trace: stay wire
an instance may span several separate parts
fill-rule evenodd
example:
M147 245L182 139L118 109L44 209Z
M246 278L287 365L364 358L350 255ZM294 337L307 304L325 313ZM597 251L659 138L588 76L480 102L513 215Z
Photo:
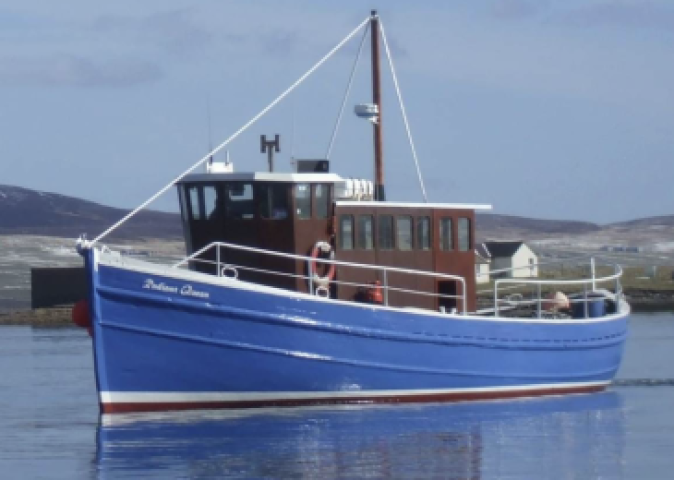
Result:
M359 31L370 22L371 18L369 16L304 74L273 101L222 143L212 150L173 180L160 190L117 222L91 241L86 242L86 247L91 247L127 221L155 200L197 167L201 165L245 131L275 106L332 56Z
M411 132L404 105L391 54L385 33L383 24L380 19L380 30L390 68L404 123L407 135L414 161L419 182L424 202L428 203L427 195L420 169L417 155Z
M329 159L340 125L346 103L348 99L358 65L366 38L369 30L369 22L365 29L359 47L357 55L353 65L343 99L340 108L339 112L328 147L324 158Z

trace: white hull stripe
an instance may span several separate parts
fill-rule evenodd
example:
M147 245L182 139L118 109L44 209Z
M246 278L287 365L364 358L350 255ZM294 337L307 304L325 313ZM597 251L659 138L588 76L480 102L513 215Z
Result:
M100 400L102 404L131 403L181 403L204 402L235 402L258 401L297 400L313 400L343 398L401 397L410 396L455 395L476 393L519 392L546 390L565 390L582 388L603 387L609 385L610 381L590 382L540 384L516 386L444 389L386 390L367 390L316 392L126 392L104 391L100 392Z

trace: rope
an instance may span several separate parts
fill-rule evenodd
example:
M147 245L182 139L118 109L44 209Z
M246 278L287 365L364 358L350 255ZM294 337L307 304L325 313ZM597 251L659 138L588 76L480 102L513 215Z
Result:
M370 17L368 17L353 30L340 42L294 83L266 107L256 115L232 135L173 180L168 184L139 206L87 244L89 248L106 236L123 224L155 200L193 170L205 162L246 130L275 106L324 63L370 21Z
M339 113L332 134L325 158L329 159L341 121L346 103L350 92L357 67L360 59L363 48L363 46L369 30L369 22L365 29L359 47L357 55L352 68L347 86L341 105Z
M418 159L405 109L398 82L392 58L382 22L380 21L380 28L381 34L384 44L387 57L391 71L394 84L407 134L408 139L413 157L424 201L424 202L428 202L428 200L419 165Z

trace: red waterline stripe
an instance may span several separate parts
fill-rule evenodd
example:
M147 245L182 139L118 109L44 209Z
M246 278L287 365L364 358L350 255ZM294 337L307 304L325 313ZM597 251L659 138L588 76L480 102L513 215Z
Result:
M361 404L388 403L413 403L452 402L476 400L487 400L583 393L592 393L605 390L606 385L593 385L564 388L552 388L525 390L468 392L391 396L353 397L340 397L313 399L289 399L267 400L232 401L174 402L153 402L100 403L101 412L105 414L120 413L209 409L231 409L277 407L289 407L319 405Z

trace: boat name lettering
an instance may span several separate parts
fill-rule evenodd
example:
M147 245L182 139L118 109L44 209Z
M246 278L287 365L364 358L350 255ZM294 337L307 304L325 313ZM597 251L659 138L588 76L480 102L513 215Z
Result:
M180 289L176 286L168 285L163 282L156 283L153 279L149 278L145 280L142 288L146 289L155 290L167 293L178 293L183 296L187 296L201 298L210 298L210 293L196 290L189 284L183 285Z
M180 291L180 294L185 296L189 296L201 298L209 298L209 293L195 290L191 285L187 284L182 287Z
M143 287L145 289L157 290L162 292L173 293L178 293L178 288L174 286L167 285L163 282L155 283L153 279L149 278L145 280Z

